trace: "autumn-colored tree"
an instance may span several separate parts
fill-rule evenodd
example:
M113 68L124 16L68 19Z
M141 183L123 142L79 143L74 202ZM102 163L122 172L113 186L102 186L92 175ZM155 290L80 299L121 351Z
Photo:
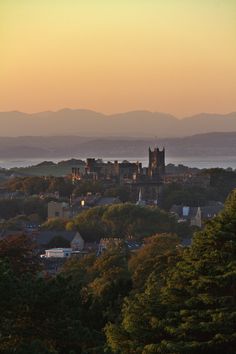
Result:
M130 236L142 238L146 236L151 236L157 233L168 232L175 232L178 228L177 221L173 216L158 208L154 207L141 207L128 203L121 204L92 208L81 213L75 218L74 223L86 240L98 240L102 237L119 237L124 238Z
M158 234L153 236L146 239L143 247L133 253L129 261L129 268L131 272L133 284L133 289L139 292L145 287L146 282L151 274L154 272L160 276L158 281L160 289L163 285L162 279L164 270L163 267L166 269L166 264L169 264L169 266L176 263L177 257L181 250L179 246L180 240L176 235L172 234Z
M23 275L27 273L35 274L40 268L39 262L39 258L37 256L35 252L35 244L29 236L19 233L21 234L10 235L4 239L0 240L0 258L5 260L9 262L11 267L15 274L19 275Z
M62 231L66 229L66 224L67 226L68 220L66 219L61 218L57 217L59 218L52 218L48 220L41 225L41 229L43 230L47 230Z

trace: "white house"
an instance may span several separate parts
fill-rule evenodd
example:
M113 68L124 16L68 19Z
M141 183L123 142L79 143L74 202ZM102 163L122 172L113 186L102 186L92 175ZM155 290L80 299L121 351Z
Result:
M70 257L72 252L72 248L55 248L51 249L45 250L45 257L48 258L65 258Z

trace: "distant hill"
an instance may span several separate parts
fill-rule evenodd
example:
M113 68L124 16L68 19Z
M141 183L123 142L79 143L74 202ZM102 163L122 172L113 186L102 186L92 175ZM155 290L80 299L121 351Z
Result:
M88 138L76 136L25 137L6 138L0 138L0 159L27 158L41 158L44 160L49 160L55 158L70 158L74 157L78 158L95 157L119 158L130 157L146 157L148 147L157 145L161 147L165 146L168 157L224 156L236 156L236 132L230 133L213 133L201 134L180 138L124 138Z
M2 137L6 136L10 137L21 136L33 136L72 135L100 137L158 137L156 138L189 136L187 135L215 132L229 132L236 131L236 112L224 115L212 114L206 114L204 113L190 117L179 119L169 114L145 111L135 111L117 114L107 115L88 110L80 110L64 109L56 112L44 112L32 114L28 114L20 112L0 112L0 122L1 126L0 133Z

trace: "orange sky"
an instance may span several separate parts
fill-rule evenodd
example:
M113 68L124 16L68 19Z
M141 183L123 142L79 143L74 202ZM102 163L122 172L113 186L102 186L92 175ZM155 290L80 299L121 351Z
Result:
M0 6L0 111L15 110L30 112L59 109L64 107L77 108L86 108L108 113L140 109L167 112L181 117L201 112L212 112L223 113L236 111L236 0L118 0L1 0Z

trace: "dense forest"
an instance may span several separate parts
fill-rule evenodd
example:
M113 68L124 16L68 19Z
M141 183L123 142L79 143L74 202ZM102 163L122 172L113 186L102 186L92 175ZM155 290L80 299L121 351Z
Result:
M236 346L236 189L228 198L222 213L206 224L204 230L196 232L191 247L185 248L179 246L179 239L175 234L163 233L145 238L144 246L136 252L129 252L122 242L118 245L110 248L100 256L90 255L80 259L72 258L66 262L61 272L53 277L45 277L38 259L34 252L34 246L26 236L13 236L0 242L0 352L4 354L18 353L23 354L80 354L99 353L132 354L140 353L144 354L159 353L179 354L186 353L197 354L220 353L234 354Z

